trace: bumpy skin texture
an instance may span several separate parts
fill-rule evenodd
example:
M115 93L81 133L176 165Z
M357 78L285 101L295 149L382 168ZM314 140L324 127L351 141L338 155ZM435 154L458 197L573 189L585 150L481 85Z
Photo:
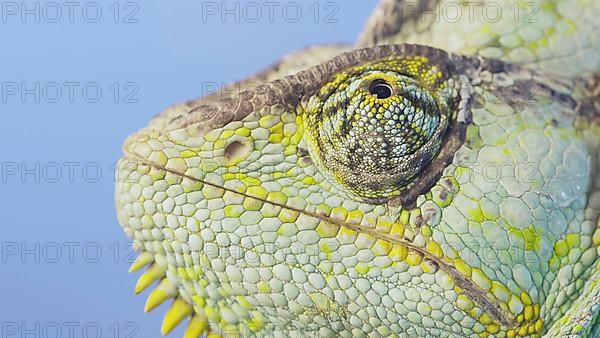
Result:
M593 100L576 79L593 77L599 65L584 62L587 51L597 51L598 39L567 52L572 44L563 45L565 67L545 69L552 55L524 60L515 60L517 46L508 46L495 56L505 61L480 57L511 36L508 28L478 23L483 33L473 33L467 23L433 23L418 33L419 14L404 18L395 10L406 1L384 1L359 42L366 45L399 43L412 36L420 42L475 56L462 56L423 46L393 45L354 50L316 66L301 61L254 78L261 83L234 96L209 98L166 111L126 141L115 195L119 219L128 236L134 240L142 254L133 270L150 265L135 287L138 292L157 280L162 280L148 298L147 310L168 299L174 299L163 326L164 334L184 318L191 317L186 336L196 337L208 330L216 334L315 336L433 336L437 337L598 336L600 285L598 213L600 209L600 178L597 174L600 135ZM409 167L411 174L393 182L396 189L360 189L362 183L389 182L392 176L373 176L386 167L392 154L403 154L404 164L416 153L402 144L416 135L423 152ZM436 107L430 113L448 122L403 124L401 117L414 118L420 110L412 108L428 95L434 98ZM386 144L394 150L362 158L361 168L347 155L347 145L363 150ZM374 77L387 79L392 95L375 99L367 94ZM308 53L317 64L324 61L341 46ZM564 17L572 14L558 11L567 4L547 1L539 5ZM579 41L560 29L555 36L545 31L548 41ZM385 128L387 124L414 130L399 139ZM574 1L590 12L599 13L593 2ZM453 47L458 39L474 42L470 47ZM405 75L417 83L407 96L407 81ZM400 106L392 104L400 98L412 98ZM354 130L358 142L346 137ZM521 28L530 34L538 27ZM426 147L431 139L441 145ZM437 134L426 131L436 125Z
M588 72L596 73L600 67L600 22L596 19L600 9L600 2L588 0L544 0L522 1L504 0L464 1L442 0L438 1L384 0L380 6L381 10L375 13L358 42L358 46L363 47L376 44L413 43L423 44L443 49L448 52L479 55L532 66L548 74L556 74L570 77Z

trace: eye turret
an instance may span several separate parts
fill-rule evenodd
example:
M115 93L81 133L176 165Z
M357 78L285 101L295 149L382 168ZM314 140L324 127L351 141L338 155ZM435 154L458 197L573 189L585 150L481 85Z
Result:
M434 72L419 61L402 59L385 61L359 66L337 75L314 96L309 101L305 114L305 122L311 156L330 180L363 199L380 200L398 195L409 186L437 154L441 147L451 117L445 97L446 85L436 79Z

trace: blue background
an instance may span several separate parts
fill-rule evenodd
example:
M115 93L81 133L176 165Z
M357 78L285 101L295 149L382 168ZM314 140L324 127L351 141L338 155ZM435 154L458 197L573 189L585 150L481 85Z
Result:
M97 3L103 14L96 23L85 22L95 18L94 6L88 8L87 16L81 13L86 2L79 3L70 19L67 7L61 6L62 16L57 18L55 9L41 2L39 23L33 13L23 17L4 1L0 25L0 79L3 91L0 100L1 215L0 240L0 321L6 337L21 337L26 329L33 330L36 337L56 337L52 327L56 324L62 329L62 337L69 337L68 323L75 322L75 337L95 336L93 327L84 335L81 330L87 325L101 328L103 337L125 337L136 330L134 337L154 337L158 335L166 305L147 315L142 311L148 291L141 296L133 296L133 289L139 273L132 275L127 272L131 255L127 239L118 225L114 209L113 164L121 156L120 146L125 137L145 125L151 117L171 104L196 97L201 94L203 82L230 82L252 74L276 61L290 51L321 43L353 43L377 1L338 1L328 5L328 1L317 2L321 12L316 16L312 1L295 3L303 12L297 23L291 22L295 15L293 7L288 8L288 18L281 12L287 1L279 2L270 23L267 7L261 6L263 12L256 23L247 22L257 17L254 8L248 8L244 17L242 1L240 23L232 14L222 20L219 14L202 17L202 3L194 1L117 3L120 10L117 17L113 1ZM94 83L102 89L102 95L96 103L85 102L95 94L84 97L80 90L86 83ZM32 93L21 98L21 92L11 95L15 83L31 89L40 84L40 103ZM71 104L65 82L78 82ZM57 95L50 83L58 83L64 91L56 103L49 102ZM136 88L138 92L132 97L138 103L126 103L124 96ZM120 87L120 97L114 103L114 82ZM77 164L71 177L65 161ZM33 169L39 177L32 173L22 176L22 169ZM35 2L27 1L28 9L35 9ZM182 336L183 326L171 336ZM19 327L16 335L10 336L15 324ZM56 167L61 168L62 176L56 177ZM123 23L136 10L130 19L139 22ZM235 2L228 1L227 8L234 8ZM96 179L96 168L101 168L101 175ZM131 82L134 86L124 89L124 85ZM81 170L87 165L87 173Z

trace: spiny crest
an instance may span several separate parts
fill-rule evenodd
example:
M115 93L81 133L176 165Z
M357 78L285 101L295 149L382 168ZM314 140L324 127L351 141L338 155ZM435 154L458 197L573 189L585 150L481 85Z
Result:
M161 335L168 335L176 327L186 319L191 318L184 334L184 338L197 338L201 337L205 334L212 338L220 337L219 334L210 331L210 326L207 318L194 312L193 306L180 297L176 286L169 281L166 277L166 270L156 263L152 254L144 251L135 261L130 268L130 272L135 272L147 266L149 267L139 278L135 287L135 293L139 294L156 282L159 281L157 285L150 293L145 304L144 311L149 312L169 300L173 300L164 317L161 329Z

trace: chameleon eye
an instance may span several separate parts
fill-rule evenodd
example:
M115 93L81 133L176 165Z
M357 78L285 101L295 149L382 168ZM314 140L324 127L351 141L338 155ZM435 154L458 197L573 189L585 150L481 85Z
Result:
M359 66L335 75L331 81L321 88L320 93L310 98L305 111L305 121L308 148L312 159L329 180L334 182L360 199L383 202L402 193L431 162L441 148L451 115L439 84L427 77L432 71L415 62L381 62Z
M369 87L369 92L373 95L379 99L386 99L392 96L393 90L390 84L385 81L386 80L381 79L377 79L373 81Z

